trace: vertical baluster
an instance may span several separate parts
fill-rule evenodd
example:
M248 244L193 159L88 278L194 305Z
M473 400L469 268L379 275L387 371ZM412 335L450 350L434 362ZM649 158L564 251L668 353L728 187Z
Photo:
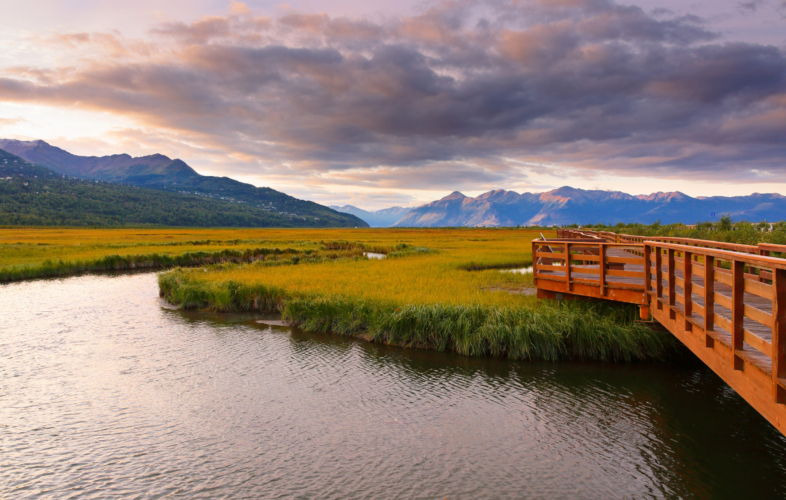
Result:
M668 302L669 306L673 307L676 303L675 280L675 252L673 248L669 248L667 252L667 257L668 295Z
M684 326L685 330L691 330L692 326L687 320L692 314L692 262L693 254L690 252L684 252L684 257L683 261L684 265L684 284L683 288L684 292L684 308L685 324Z
M572 291L571 278L571 271L570 244L565 242L565 260L566 274L565 272L566 278L567 288L569 292Z
M644 290L647 295L651 289L651 279L650 256L650 249L649 245L644 245L643 251L644 263Z
M705 305L705 331L714 331L714 299L715 259L711 256L704 256L704 273ZM711 342L708 340L708 347L710 347ZM711 339L709 335L707 339Z
M606 275L605 271L606 265L605 261L606 257L605 244L599 244L599 269L600 293L601 297L605 297L605 283Z
M782 404L786 404L786 390L777 382L786 379L786 270L772 268L772 290L773 318L774 321L772 333L772 360L773 394L774 402Z
M656 294L658 299L661 299L663 296L662 271L662 249L659 247L655 247L656 254L655 257L655 265L656 269L655 273L656 279Z
M734 369L741 370L743 366L742 360L736 353L743 350L743 332L744 310L744 263L739 261L732 261L732 308L731 312L732 320L732 345Z

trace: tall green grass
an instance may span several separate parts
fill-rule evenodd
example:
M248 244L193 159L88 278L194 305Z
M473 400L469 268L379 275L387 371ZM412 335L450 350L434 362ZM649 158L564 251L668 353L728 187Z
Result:
M635 321L636 311L634 307L576 302L561 304L542 302L535 306L504 307L493 306L438 304L401 306L338 296L291 296L285 289L258 283L242 283L234 281L202 281L186 270L175 269L159 276L160 294L170 302L184 307L208 309L219 311L255 311L280 312L285 319L307 331L326 332L362 338L381 343L454 352L471 356L489 356L528 360L565 360L632 361L662 359L675 352L676 343L671 335L653 330Z

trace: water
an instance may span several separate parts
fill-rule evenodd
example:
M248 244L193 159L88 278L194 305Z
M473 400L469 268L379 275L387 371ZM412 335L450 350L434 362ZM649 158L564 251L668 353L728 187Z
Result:
M617 365L570 363L519 363L389 347L327 335L316 335L258 323L261 317L172 311L158 298L155 274L138 274L40 281L0 286L0 498L310 498L774 498L786 491L786 440L711 372L698 363Z
M363 256L364 255L369 259L382 259L386 258L386 254L369 252L364 252Z
M533 268L534 267L530 266L529 267L510 269L505 269L499 270L502 272L506 272L520 274L530 274L533 272Z

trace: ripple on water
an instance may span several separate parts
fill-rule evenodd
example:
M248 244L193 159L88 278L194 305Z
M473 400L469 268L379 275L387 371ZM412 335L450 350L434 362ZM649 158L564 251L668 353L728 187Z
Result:
M0 490L10 498L212 497L454 497L477 498L735 497L770 496L786 488L784 450L785 440L702 365L630 365L518 363L388 347L257 323L258 317L172 311L159 301L154 273L39 281L1 286L0 362Z

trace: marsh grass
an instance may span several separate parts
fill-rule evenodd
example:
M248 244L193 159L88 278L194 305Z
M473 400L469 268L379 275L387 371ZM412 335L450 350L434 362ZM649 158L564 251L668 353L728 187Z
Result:
M635 322L636 310L633 306L580 303L525 302L517 305L498 305L431 303L401 305L386 301L316 292L294 293L286 287L256 282L246 282L228 277L223 280L206 279L194 270L176 269L159 276L160 293L170 302L185 307L225 311L257 311L281 313L284 319L305 330L351 336L382 343L452 352L470 356L488 356L527 360L561 360L634 361L664 359L677 350L672 336ZM234 274L237 270L223 267L213 272ZM247 270L256 265L242 267Z

